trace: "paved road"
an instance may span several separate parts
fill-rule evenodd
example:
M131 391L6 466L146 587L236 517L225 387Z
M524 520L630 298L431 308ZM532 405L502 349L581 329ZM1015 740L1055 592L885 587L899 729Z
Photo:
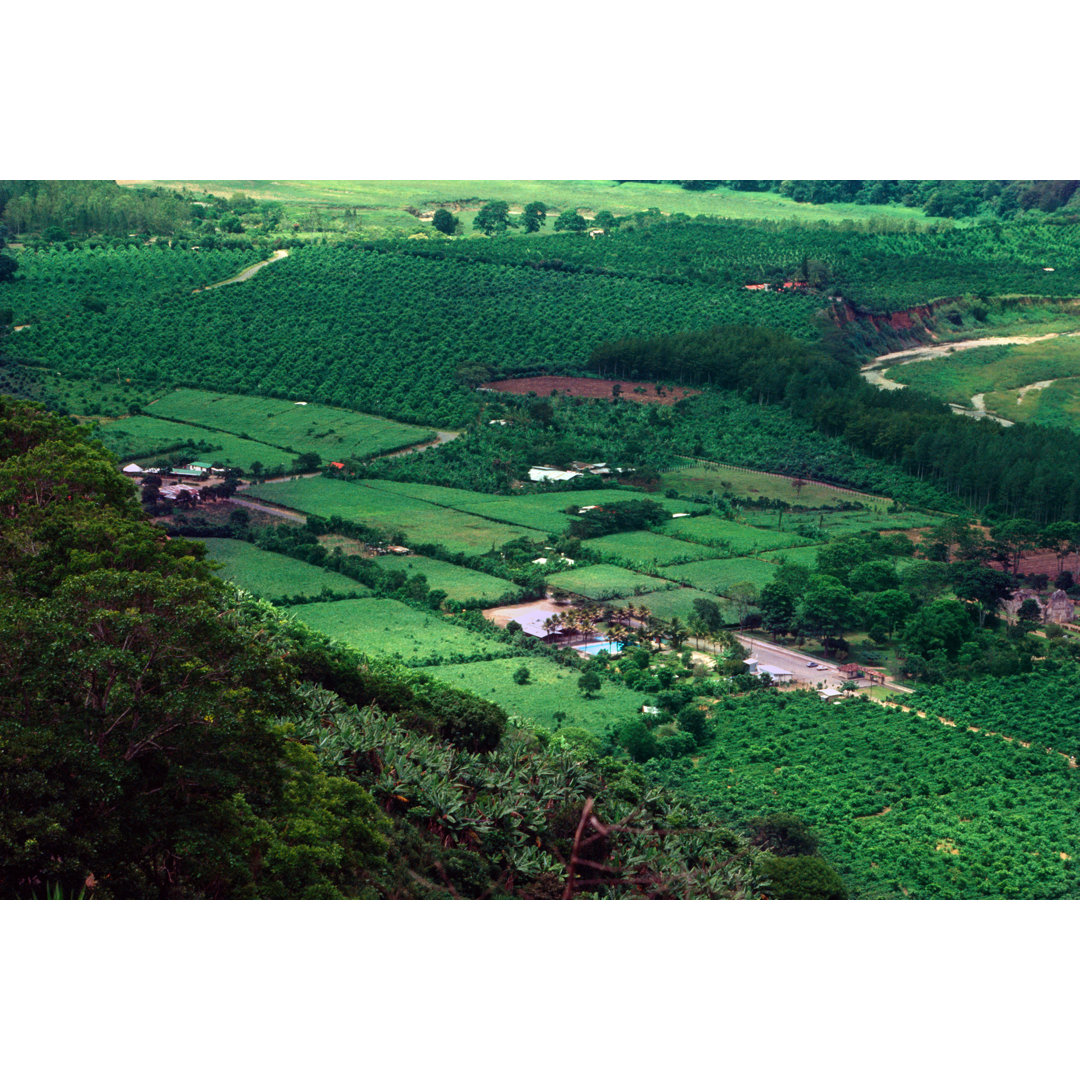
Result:
M815 685L820 682L828 686L839 688L846 680L840 673L836 664L823 661L809 655L742 634L735 634L740 643L751 650L751 657L759 662L775 666L792 672L795 681ZM885 685L890 689L895 689L901 692L910 692L907 688L889 681ZM812 661L819 665L813 669L806 665Z

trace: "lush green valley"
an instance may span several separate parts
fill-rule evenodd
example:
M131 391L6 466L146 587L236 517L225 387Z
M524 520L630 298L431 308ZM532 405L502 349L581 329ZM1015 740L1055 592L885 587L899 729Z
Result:
M787 180L741 191L732 182L506 185L455 202L444 188L385 184L358 218L348 183L316 207L306 185L207 184L191 190L1 184L0 394L1 619L0 894L142 898L489 897L1076 898L1076 787L1080 489L1073 338L967 349L881 370L910 388L885 393L864 380L864 364L892 350L1021 332L1075 333L1080 290L1073 192L1041 182L835 188ZM532 375L589 380L541 392L486 385ZM1013 427L949 412L975 395Z

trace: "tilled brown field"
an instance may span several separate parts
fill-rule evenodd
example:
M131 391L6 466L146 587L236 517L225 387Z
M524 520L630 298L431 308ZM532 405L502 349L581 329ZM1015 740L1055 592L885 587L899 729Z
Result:
M523 395L531 392L539 396L550 396L553 391L570 396L612 399L612 389L617 385L621 387L620 398L624 400L670 404L689 396L700 394L699 390L649 382L620 381L566 376L537 376L527 378L507 379L482 384L480 389ZM663 392L658 392L658 386Z

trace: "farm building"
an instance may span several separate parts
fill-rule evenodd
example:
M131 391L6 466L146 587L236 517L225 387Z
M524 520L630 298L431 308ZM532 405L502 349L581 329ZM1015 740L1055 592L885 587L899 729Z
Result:
M535 482L556 482L565 481L579 477L582 473L575 471L559 470L549 466L531 467L528 471L528 480Z
M138 475L143 473L144 471L137 463L131 463L123 467L122 472L129 475Z
M743 661L747 666L748 673L755 674L768 674L774 682L787 682L794 678L793 673L778 666L760 662L753 658Z
M837 670L840 675L846 680L851 681L857 681L866 677L864 671L858 664L851 663L840 665Z
M818 691L818 695L821 700L832 700L843 696L843 692L835 687L826 687Z
M196 461L187 464L186 469L199 470L205 472L210 472L213 468L213 463Z

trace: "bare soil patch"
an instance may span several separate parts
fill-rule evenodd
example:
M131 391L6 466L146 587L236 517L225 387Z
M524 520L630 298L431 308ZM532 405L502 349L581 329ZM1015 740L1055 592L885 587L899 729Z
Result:
M526 378L508 379L482 384L481 389L513 394L523 394L534 393L538 396L549 396L554 391L562 395L602 399L613 399L612 389L617 385L621 387L620 399L663 404L672 404L684 398L700 394L700 390L652 382L624 381L563 376L536 376ZM658 392L658 386L663 390L662 394Z

